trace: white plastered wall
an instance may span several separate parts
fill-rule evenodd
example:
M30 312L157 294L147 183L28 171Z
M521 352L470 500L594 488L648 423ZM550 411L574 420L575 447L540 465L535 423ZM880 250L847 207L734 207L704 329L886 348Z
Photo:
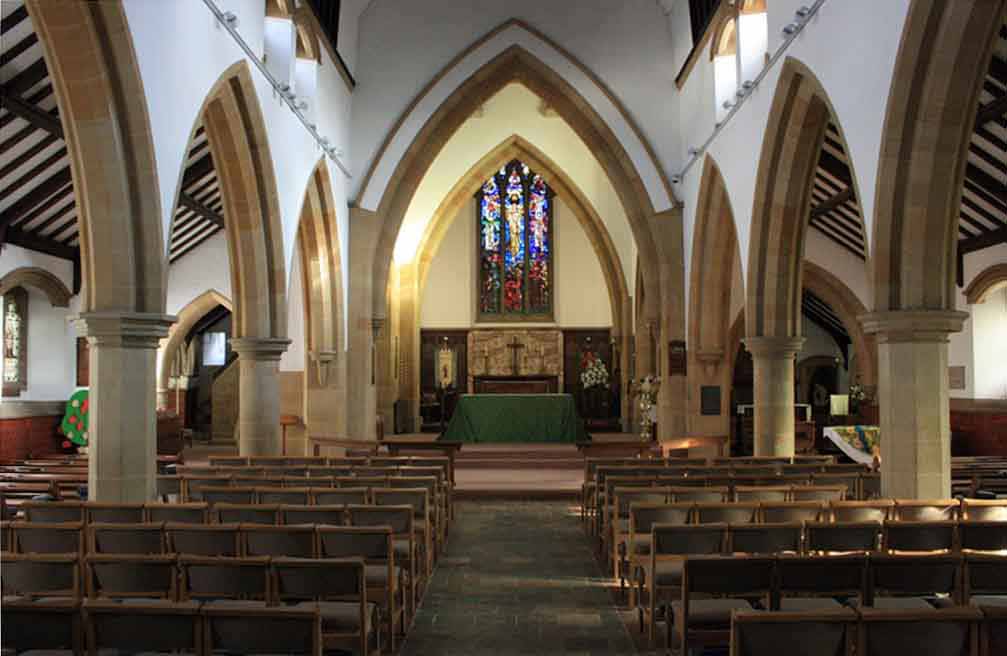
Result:
M969 306L963 293L965 287L957 289L957 310L970 313L961 332L951 334L949 341L949 367L965 366L965 389L950 389L950 396L956 398L1007 398L1007 300L1003 289L991 295L984 303ZM1007 263L1007 244L964 255L964 283L966 287L981 272L993 265Z
M611 305L602 268L585 231L571 209L558 195L554 200L554 223L555 231L554 254L555 326L571 328L598 327L607 328L612 326ZM420 328L469 328L474 326L476 265L475 209L473 204L462 208L453 221L431 262L425 288L422 292Z

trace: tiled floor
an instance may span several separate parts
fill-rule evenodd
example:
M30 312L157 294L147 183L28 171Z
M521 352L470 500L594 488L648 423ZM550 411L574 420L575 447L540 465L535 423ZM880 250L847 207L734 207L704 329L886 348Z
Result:
M637 653L606 587L610 581L602 575L580 523L577 508L568 503L547 501L519 502L496 501L479 502L459 502L447 550L439 562L412 629L400 653L404 656L543 655L565 654L619 656Z

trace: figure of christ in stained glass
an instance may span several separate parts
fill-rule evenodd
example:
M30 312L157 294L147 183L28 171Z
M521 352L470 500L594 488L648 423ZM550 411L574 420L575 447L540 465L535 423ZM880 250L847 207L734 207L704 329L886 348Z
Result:
M529 201L529 229L528 252L529 265L528 280L528 310L533 313L546 312L550 309L549 288L549 229L549 199L545 183L539 175L534 175L530 186Z
M490 178L483 186L480 208L480 313L500 313L500 299L501 277L500 267L501 219L499 190L495 178Z
M522 178L516 166L507 180L505 197L506 235L506 247L504 261L504 311L508 313L521 313L524 308L525 220L524 188Z

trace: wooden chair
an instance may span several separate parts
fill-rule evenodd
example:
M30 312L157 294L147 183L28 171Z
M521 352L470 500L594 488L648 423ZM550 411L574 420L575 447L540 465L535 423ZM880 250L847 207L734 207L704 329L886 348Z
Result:
M230 466L243 467L249 465L249 457L233 456L209 456L209 462L211 466Z
M816 478L816 484L808 486L792 486L790 499L795 502L806 501L812 501L827 502L843 500L847 498L848 491L848 487L843 485L819 485Z
M878 522L805 522L805 548L807 552L819 554L863 553L873 552L879 550L882 528L882 524Z
M619 572L627 580L635 581L638 568L649 556L652 543L651 529L656 524L684 525L691 520L694 504L686 503L667 503L640 501L634 501L629 508L628 527L625 534L623 551L617 552L616 557L621 560ZM630 606L634 605L635 586L630 586Z
M827 470L825 473L812 473L812 486L817 487L842 487L844 491L841 499L860 499L860 475L864 472L862 468L852 470L848 472L832 472Z
M843 606L834 598L854 599L858 606L862 606L867 595L868 575L868 556L864 554L849 555L801 556L782 555L777 559L776 590L777 598L773 607L786 612L837 610Z
M901 521L952 521L957 519L961 503L956 499L920 500L913 499L905 500L896 498L894 519Z
M956 549L957 542L956 535L956 521L896 521L888 520L883 523L883 548L891 553L907 553L950 552Z
M363 559L317 559L308 561L277 558L272 561L274 598L281 603L299 602L294 608L312 608L321 616L321 635L326 649L346 649L364 655L381 650L377 605L368 601L365 567Z
M40 653L48 653L59 650L65 650L75 654L84 654L83 637L80 620L80 601L76 599L47 599L39 601L25 598L5 598L0 616L0 631L4 652L19 654L23 652Z
M307 505L310 501L310 488L306 487L297 488L291 487L283 487L279 488L271 487L254 487L256 504L286 504Z
M204 487L218 488L224 488L232 485L232 477L228 474L227 476L183 477L181 490L182 494L182 500L186 502L204 501L202 491Z
M311 501L314 505L325 506L347 505L354 504L365 504L369 502L369 489L366 487L355 486L351 487L323 488L311 488Z
M160 653L175 652L197 654L202 648L202 621L199 614L199 605L193 602L133 603L106 600L88 599L83 602L83 617L87 648L89 656L97 656L110 650L117 650L129 653L154 652Z
M613 504L604 511L606 516L603 520L605 527L603 545L610 558L610 565L615 577L619 579L621 588L625 588L626 576L625 566L629 556L628 536L631 531L629 513L633 504L670 504L670 487L658 486L648 486L646 487L616 487L613 491ZM642 546L646 547L646 539L641 536Z
M979 607L983 615L983 619L980 626L980 656L999 656L1007 652L1007 605L986 605L980 604Z
M963 588L963 601L976 606L994 605L1007 606L1007 556L1002 553L994 554L966 553L964 557Z
M693 487L694 486L673 486L668 488L669 492L669 502L682 503L719 503L729 501L730 491L727 486Z
M829 505L829 521L838 522L881 522L894 518L894 500L850 500L832 501Z
M204 644L202 653L209 654L222 652L252 656L281 653L290 656L323 656L321 619L318 610L307 608L264 607L237 607L225 605L204 605L202 609Z
M52 554L66 554L83 555L85 548L85 542L83 534L84 522L49 523L45 522L15 521L10 524L12 537L11 542L16 552L21 553Z
M431 517L431 508L429 491L424 488L407 488L395 489L373 488L371 493L374 504L380 506L408 506L412 508L413 514L413 531L416 537L415 542L419 547L419 553L424 559L424 576L428 577L432 572L439 541L437 530ZM351 523L354 522L352 509L351 511Z
M118 554L165 554L164 531L164 523L92 523L86 528L88 536L88 552L93 553Z
M956 603L960 603L963 562L960 555L947 554L935 555L905 555L871 554L870 559L866 605L878 608L896 610L926 610L933 607L925 600L940 594L947 595Z
M280 506L280 523L286 525L329 525L336 526L345 525L347 522L345 505L295 505L285 504Z
M711 523L738 524L756 522L759 518L760 504L752 502L736 502L732 503L696 503L693 514L693 523Z
M255 524L241 524L240 531L243 542L244 554L249 557L259 556L313 558L317 556L317 550L315 531L313 526L282 526Z
M960 549L974 551L1007 552L1007 523L997 520L993 521L983 520L962 520L957 524Z
M636 602L641 632L646 624L649 640L652 645L656 634L656 620L659 601L664 605L666 623L671 623L666 604L671 595L682 586L683 561L686 556L722 553L726 539L727 524L686 525L682 524L651 524L649 557L641 559L639 568L634 572L637 587Z
M89 598L110 598L115 599L138 598L151 598L173 601L177 598L176 581L175 557L168 555L121 555L91 554L86 557L86 590Z
M799 554L803 552L803 534L802 523L798 522L750 524L729 525L726 551L730 553L745 554L759 554L763 555L784 553Z
M856 642L857 613L848 607L808 612L785 612L735 611L732 616L731 627L730 656L777 656L784 653L790 656L853 656Z
M233 486L229 487L203 486L201 490L202 499L210 505L211 509L220 504L237 505L249 505L257 503L256 495L254 487L245 487Z
M19 507L23 514L25 521L37 523L52 523L65 524L85 521L84 508L84 502L64 501L59 502L37 501L24 501Z
M149 503L144 505L145 515L145 521L152 522L192 523L199 524L208 522L208 504L201 502L193 503Z
M21 554L5 553L0 571L0 589L4 598L4 614L6 611L7 599L17 596L31 600L38 597L61 598L79 600L83 595L78 556L74 554Z
M242 554L240 537L239 524L192 524L166 523L165 528L167 547L168 552L193 556L216 557L237 557Z
M144 509L144 504L112 504L93 502L86 502L85 507L85 522L90 523L138 524L146 521Z
M418 571L423 564L422 578L428 581L432 572L426 569L427 560L417 539L417 533L414 529L414 515L412 506L405 505L393 506L351 505L346 508L350 526L378 527L389 527L392 532L392 543L396 563L406 570L408 591L407 598L407 614L411 619L417 607L420 575Z
M686 655L691 645L729 644L732 611L753 610L748 598L765 598L767 602L773 588L775 562L773 558L757 556L690 556L684 560L680 599L671 603L668 627L668 644L671 645L672 623L679 638L679 650Z
M258 504L260 505L222 503L215 506L214 510L219 523L238 524L268 524L273 525L278 523L279 504L270 505Z
M743 485L734 487L734 499L739 502L783 503L789 500L791 487L785 486L774 485L768 486L746 486Z
M991 522L996 521L1003 522L1007 522L1007 499L972 499L966 498L961 500L961 519L966 520L978 520Z
M759 509L759 521L767 523L782 523L812 521L820 521L825 513L825 504L815 501L795 501L782 503L770 502L761 502Z
M264 606L270 599L270 577L268 569L270 561L268 557L246 558L205 557L183 555L178 558L180 573L180 597L182 601L199 600L204 602L204 607L232 605L240 601L242 606L253 607Z
M861 656L889 656L893 654L932 654L944 656L978 656L978 625L983 616L978 609L961 607L941 609L892 611L866 608L860 610L857 654Z

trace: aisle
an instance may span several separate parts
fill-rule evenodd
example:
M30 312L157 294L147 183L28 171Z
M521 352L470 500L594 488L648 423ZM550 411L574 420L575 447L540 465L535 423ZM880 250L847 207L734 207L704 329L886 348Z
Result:
M577 654L616 656L636 653L617 612L572 505L560 502L459 502L446 554L442 556L410 634L401 651L402 656L468 656L486 654L497 656Z

